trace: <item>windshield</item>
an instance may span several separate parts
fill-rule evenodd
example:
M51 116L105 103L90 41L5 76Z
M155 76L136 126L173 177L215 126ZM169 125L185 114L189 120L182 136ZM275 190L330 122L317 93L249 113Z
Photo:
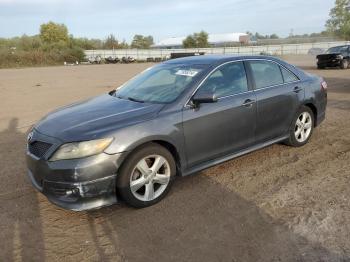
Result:
M329 49L328 49L326 53L328 54L337 53L346 53L348 49L348 46L340 46L336 47L333 47Z
M204 69L204 65L190 65L168 64L162 64L146 70L129 81L116 90L115 96L122 99L127 99L138 102L163 103L170 103L177 99L182 92L197 78L200 72Z

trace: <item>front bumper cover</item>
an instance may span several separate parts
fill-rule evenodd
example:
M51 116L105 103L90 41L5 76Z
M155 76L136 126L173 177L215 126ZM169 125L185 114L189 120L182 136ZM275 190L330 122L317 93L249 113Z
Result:
M48 200L61 207L67 209L79 211L98 208L116 203L117 202L116 191L116 181L117 171L124 157L125 153L111 155L104 153L79 159L61 160L50 162L49 159L50 152L39 158L29 152L27 147L26 159L28 171L28 175L34 187L48 198ZM53 148L57 148L61 142L54 138L35 132L33 139L51 143Z
M37 182L32 172L28 169L28 175L34 187L48 198L49 201L65 209L80 211L94 209L110 205L117 203L116 193L115 188L116 188L115 181L115 175L91 181L78 183L58 182L54 182L45 180L41 181L41 187Z
M318 66L325 67L335 67L340 66L341 60L339 59L331 59L329 60L319 60L317 63Z

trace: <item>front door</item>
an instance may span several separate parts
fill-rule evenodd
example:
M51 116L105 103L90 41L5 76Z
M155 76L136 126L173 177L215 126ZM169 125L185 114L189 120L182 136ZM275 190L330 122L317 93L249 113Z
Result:
M187 157L188 167L192 167L203 162L223 156L229 153L235 152L250 146L254 143L254 137L256 121L256 98L254 92L248 88L247 78L244 63L242 62L230 62L219 67L212 73L199 88L197 92L214 92L218 99L216 103L201 103L198 108L185 107L183 111L183 124Z

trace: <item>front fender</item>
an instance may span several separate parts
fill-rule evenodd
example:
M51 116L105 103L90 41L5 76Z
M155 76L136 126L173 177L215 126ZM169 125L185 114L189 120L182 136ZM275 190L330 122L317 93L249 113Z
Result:
M105 151L105 153L110 154L127 153L126 156L136 148L146 143L154 141L162 141L170 144L176 148L182 167L185 163L184 140L182 122L182 112L178 112L160 117L120 129L113 133L114 140L110 146Z

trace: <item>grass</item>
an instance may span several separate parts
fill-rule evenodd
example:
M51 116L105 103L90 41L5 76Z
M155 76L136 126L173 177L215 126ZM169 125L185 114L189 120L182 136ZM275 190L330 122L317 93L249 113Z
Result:
M54 50L46 51L40 49L36 50L31 50L27 51L21 50L0 50L0 68L7 68L26 67L39 66L58 65L62 65L65 61L71 63L77 61L82 61L84 58L84 54L82 50L73 48L73 49Z

